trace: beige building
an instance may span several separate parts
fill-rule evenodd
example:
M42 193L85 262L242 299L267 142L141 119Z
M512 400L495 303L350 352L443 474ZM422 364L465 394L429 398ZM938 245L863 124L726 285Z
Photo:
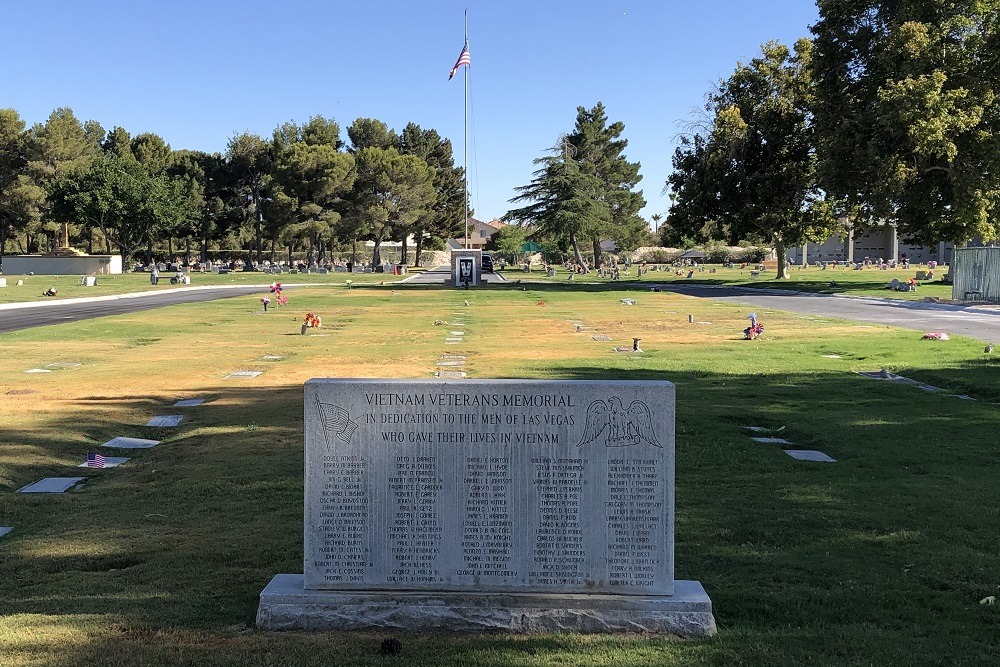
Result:
M469 243L468 248L482 250L491 237L498 231L507 225L498 219L496 219L486 222L471 217L468 219ZM458 249L465 248L465 237L461 237L447 240L449 249Z

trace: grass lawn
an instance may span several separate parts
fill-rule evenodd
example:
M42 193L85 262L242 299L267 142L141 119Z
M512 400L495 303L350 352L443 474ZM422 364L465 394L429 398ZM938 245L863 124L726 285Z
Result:
M703 285L736 286L757 289L780 289L797 291L892 299L921 300L927 297L950 300L952 295L951 286L940 281L947 268L935 269L935 281L921 281L916 292L900 292L884 289L895 278L904 283L926 267L919 268L886 270L871 269L855 270L840 267L823 270L816 267L790 267L790 279L775 280L775 271L764 271L755 279L751 277L751 269L729 268L718 265L704 265L705 272L696 267L693 277L687 278L690 268L676 269L666 266L661 271L650 271L639 278L635 267L621 274L621 281L645 284L669 284L673 283ZM568 282L569 272L561 267L556 267L556 276L546 277L544 270L537 267L530 275L516 269L506 271L504 275L513 280L527 279L561 283ZM574 282L602 284L615 282L592 273L574 276ZM681 275L675 274L680 269Z
M8 287L0 288L0 304L48 300L52 299L41 294L50 287L57 289L57 299L114 295L142 291L155 291L185 287L170 284L171 272L162 272L157 286L150 285L149 273L130 273L98 277L96 286L87 287L81 286L81 276L6 275ZM348 280L355 284L372 284L394 282L408 277L389 274L362 274L330 273L325 275L315 274L287 274L272 275L259 272L236 272L228 274L191 273L191 286L264 285L277 281L286 284L344 285ZM17 281L23 281L23 285L18 286Z
M618 305L623 292L515 285L476 292L374 285L285 290L291 305L264 314L255 295L4 334L0 381L0 524L16 528L0 540L0 666L275 665L484 666L795 665L992 665L1000 651L1000 605L979 602L1000 593L1000 452L997 447L1000 360L983 354L982 342L957 337L947 342L921 341L914 332L766 311L767 331L761 341L741 341L745 307L700 301L698 324L688 325L689 297L636 289L634 307ZM303 513L302 383L310 377L432 377L440 353L466 353L470 378L667 379L678 385L676 577L701 580L714 603L719 635L709 639L678 641L667 637L550 635L528 637L371 633L271 633L254 630L257 596L275 573L302 572ZM89 449L117 435L163 438L160 447L130 452L131 462L107 471L75 468ZM837 464L804 463L748 438L743 425L777 427L799 447L825 451ZM853 373L883 367L978 400L970 401L868 379ZM44 476L85 476L83 489L63 495L22 495L13 491ZM466 341L445 347L443 321L467 298ZM177 430L144 427L151 415L187 414ZM317 335L298 335L306 310L324 317ZM395 634L404 644L400 656L380 656L379 641ZM643 355L616 353L612 345L630 346L632 336L642 337ZM56 361L82 364L45 374L23 373ZM170 408L174 401L198 396L210 401L197 408ZM264 370L253 380L222 380L235 370ZM593 329L578 334L566 320L583 320ZM615 338L611 343L591 340L598 332Z

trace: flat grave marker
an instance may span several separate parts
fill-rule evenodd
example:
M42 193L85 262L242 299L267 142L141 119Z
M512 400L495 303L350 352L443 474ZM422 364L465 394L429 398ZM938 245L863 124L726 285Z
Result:
M270 354L262 356L262 360L273 361L284 360L286 357L279 355L274 355Z
M162 441L156 440L118 436L102 444L103 447L127 449L141 449L150 448L158 445Z
M785 439L778 437L772 437L751 437L751 439L755 441L760 443L771 444L792 444L791 442Z
M183 415L158 415L150 419L146 424L146 426L167 428L172 427L177 427L184 417Z
M229 374L223 379L250 379L255 378L263 374L263 371L237 371Z
M464 340L462 338L454 337L450 337L445 339L445 343L460 343Z
M592 340L602 342L609 342L613 340L613 338L609 336L601 334L603 335L598 335L592 336Z
M12 531L13 527L4 526L0 526L0 537L2 537L6 535Z
M49 373L53 372L52 369L38 368L34 368L23 371L26 373L32 374L45 373Z
M72 488L79 483L87 479L83 477L52 477L43 479L17 490L20 493L63 493Z
M434 376L444 379L459 379L467 377L467 373L463 371L437 371Z
M46 365L47 368L75 368L81 366L82 364L78 362L54 362Z
M194 398L192 399L187 399L179 400L174 403L172 407L193 407L201 405L206 401L202 398Z
M835 462L837 461L824 453L816 450L782 450L788 455L798 460L817 462Z
M436 366L464 366L466 362L463 360L443 360L437 362Z
M77 466L80 468L89 468L100 469L101 467L106 468L111 468L116 467L130 460L128 457L104 457L104 465L100 467L96 466L89 466L87 460Z

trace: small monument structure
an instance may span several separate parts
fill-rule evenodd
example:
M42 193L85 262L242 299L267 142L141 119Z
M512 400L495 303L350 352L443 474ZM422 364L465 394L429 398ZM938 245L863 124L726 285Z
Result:
M474 249L454 249L451 253L451 266L450 279L456 287L477 287L482 280L482 250Z
M35 274L40 275L102 275L121 274L123 270L122 255L89 255L70 246L68 224L64 223L62 227L60 247L50 253L31 255L14 255L4 256L2 262L3 273L7 275Z
M674 580L674 387L670 382L491 380L466 381L313 379L305 384L305 525L304 574L277 574L261 594L256 625L267 630L386 629L529 632L666 632L689 637L716 633L711 601L698 582Z

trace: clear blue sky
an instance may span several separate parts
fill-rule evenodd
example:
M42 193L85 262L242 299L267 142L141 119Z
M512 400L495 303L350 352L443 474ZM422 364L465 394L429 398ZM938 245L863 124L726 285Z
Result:
M647 215L667 210L663 188L678 133L713 82L731 73L737 62L755 57L761 44L774 38L791 45L818 17L811 0L579 0L467 0L271 1L5 0L0 20L0 107L14 107L29 124L43 121L55 107L70 106L81 120L96 119L108 130L118 124L133 134L149 131L160 134L172 147L222 152L233 133L249 131L268 137L279 123L319 115L335 118L344 129L357 117L374 117L399 130L411 121L451 139L461 165L463 140L463 77L446 78L463 45L463 11L468 8L471 57L469 166L472 201L478 217L488 219L507 212L514 188L531 180L533 161L573 127L577 107L604 102L611 120L625 122L629 159L641 162Z

